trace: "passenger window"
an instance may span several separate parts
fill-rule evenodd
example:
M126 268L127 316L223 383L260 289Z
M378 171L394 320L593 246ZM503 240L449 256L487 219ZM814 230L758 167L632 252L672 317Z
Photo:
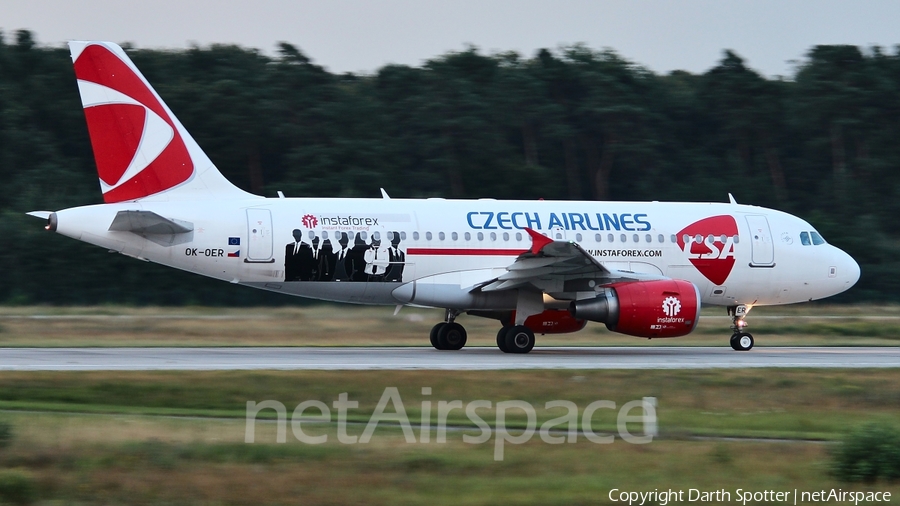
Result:
M503 235L503 240L508 242L510 237L508 232L504 232Z
M401 240L405 241L407 237L406 233L405 231L401 231L400 234ZM418 232L414 233L414 237L417 241L418 240Z
M429 241L431 241L433 237L432 233L429 231L430 232L426 232L426 239Z
M613 243L614 241L614 235L612 234L608 234L608 238L607 236L608 242Z
M582 234L578 233L576 235L576 241L580 243L582 240Z
M517 232L515 238L516 236L516 241L522 241L522 234Z
M380 241L380 233L376 231L372 235L373 240Z
M418 241L420 237L419 233L416 231L414 232L413 233L413 239L414 241ZM403 237L402 233L401 236L402 237Z
M556 239L560 240L562 239L562 235L561 233L557 233L556 235Z
M715 239L713 235L711 233L707 238L707 242L711 244L714 243Z
M658 236L658 242L660 243L664 243L665 241L664 235L660 234Z
M497 237L496 233L492 232L491 231L490 237L491 241L496 241L497 239Z
M439 232L438 236L441 241L445 240L445 236L444 232Z
M812 239L813 245L820 245L825 244L825 241L817 232L813 231L810 234Z
M672 234L670 237L670 242L674 244L678 242L677 241L676 235Z
M623 244L627 242L627 238L626 234L621 234L620 237L620 239Z
M806 231L800 233L801 244L804 245L811 245L811 243L808 232L804 232Z
M484 239L484 236L482 232L478 232L477 234L477 238L480 242L481 241Z
M451 235L452 240L456 241L457 239L458 241L458 233L454 232Z
M595 234L595 239L597 243L602 242L601 235L601 234L597 233L599 234Z
M470 241L471 239L471 234L468 232L467 231L464 235L464 237L466 241Z
M734 235L732 239L734 244L738 244L740 242L739 235Z
M367 239L367 233L365 232L361 232L358 234L362 241L366 241Z
M323 240L327 240L329 236L327 231L323 231L322 234L322 238Z

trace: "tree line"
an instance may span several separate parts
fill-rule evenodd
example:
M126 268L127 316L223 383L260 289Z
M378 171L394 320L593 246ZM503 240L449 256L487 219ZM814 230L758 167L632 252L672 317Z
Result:
M619 200L724 201L730 191L739 202L777 208L808 219L831 242L851 253L862 265L862 280L843 300L900 300L900 141L900 49L814 46L788 78L762 76L731 50L708 72L656 74L608 49L599 51L582 45L539 51L530 58L513 52L486 54L473 47L435 57L420 66L387 65L370 74L332 74L291 44L280 42L276 56L229 44L169 51L124 48L225 176L247 191L272 197L279 190L293 197L377 197L382 186L394 197ZM28 30L0 37L0 234L0 303L256 304L293 303L297 301L230 286L125 258L42 231L39 221L22 214L31 210L53 210L102 201L68 48L40 46Z

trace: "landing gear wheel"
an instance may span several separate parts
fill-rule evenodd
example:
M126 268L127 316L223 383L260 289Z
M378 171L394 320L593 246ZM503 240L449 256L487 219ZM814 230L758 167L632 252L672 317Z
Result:
M739 332L731 336L730 343L732 348L737 351L748 351L752 348L754 344L754 340L751 334L744 332Z
M447 322L440 322L433 327L430 332L430 341L432 345L435 349L442 350L442 348L438 339L438 333L443 327L447 325Z
M527 353L531 351L535 344L535 337L533 331L525 326L517 325L510 328L506 335L505 341L506 347L510 353Z
M748 351L754 346L754 340L752 335L742 330L748 325L745 319L749 311L752 306L742 305L732 306L727 308L727 312L732 318L732 326L733 334L730 339L730 345L736 351Z
M512 326L503 326L498 332L496 340L496 344L501 351L505 353L510 353L510 352L506 345L506 336Z
M445 324L437 331L437 338L438 344L442 350L460 350L465 346L467 339L467 333L462 325L454 322L450 322Z

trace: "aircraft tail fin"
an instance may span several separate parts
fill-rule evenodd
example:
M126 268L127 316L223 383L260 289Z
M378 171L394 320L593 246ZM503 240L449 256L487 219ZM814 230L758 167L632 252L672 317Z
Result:
M140 200L183 200L249 198L253 196L234 186L222 175L147 81L121 47L111 42L73 41L69 44L96 163L102 192L106 203Z

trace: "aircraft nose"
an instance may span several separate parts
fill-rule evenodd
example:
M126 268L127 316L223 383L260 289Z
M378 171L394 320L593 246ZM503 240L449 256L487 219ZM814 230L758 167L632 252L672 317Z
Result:
M850 288L856 284L860 277L861 270L858 263L847 253L837 248L835 263L837 271L836 276L842 283L842 291Z

